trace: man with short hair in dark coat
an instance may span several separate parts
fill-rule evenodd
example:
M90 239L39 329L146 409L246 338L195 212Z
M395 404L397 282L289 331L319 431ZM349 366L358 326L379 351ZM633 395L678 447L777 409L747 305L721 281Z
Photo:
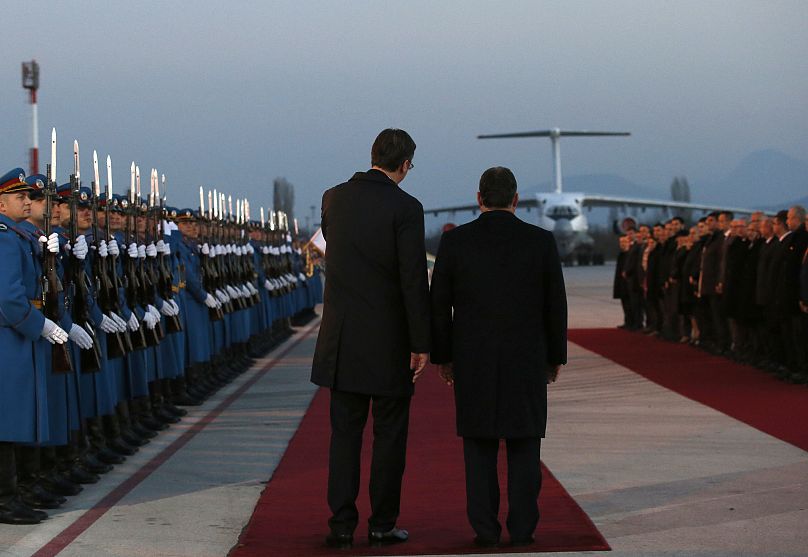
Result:
M556 379L560 366L566 363L567 304L560 260L552 233L519 220L514 213L518 200L516 180L508 168L494 167L482 173L477 199L482 213L476 220L443 234L433 271L431 289L433 345L431 360L441 366L441 378L454 385L457 432L464 440L468 518L476 534L475 542L481 546L497 546L502 528L497 518L500 497L496 467L500 439L507 440L509 513L506 522L512 545L530 545L540 515L537 500L541 484L540 445L545 433L547 410L547 383Z
M331 390L331 440L329 462L328 501L332 513L326 542L330 547L351 548L359 516L355 502L359 489L362 436L371 403L374 420L374 440L370 479L369 540L374 546L407 541L408 533L396 526L405 461L410 401L416 380L427 363L430 347L430 324L423 209L421 203L398 186L411 169L416 144L404 130L390 129L380 132L371 150L372 169L324 192L322 204L322 232L327 241L323 316L315 350L311 381Z

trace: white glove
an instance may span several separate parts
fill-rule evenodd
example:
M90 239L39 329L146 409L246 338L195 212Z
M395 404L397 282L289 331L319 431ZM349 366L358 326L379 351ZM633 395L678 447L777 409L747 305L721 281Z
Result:
M124 333L127 329L127 325L125 321L119 315L114 312L109 312L107 315L114 321L118 329L118 332Z
M104 258L108 256L108 249L106 241L102 240L99 242L98 249L98 253L100 257Z
M167 301L167 302L171 304L175 312L175 315L179 315L180 311L180 309L176 301L177 300L172 299Z
M92 337L79 325L74 323L71 328L68 337L72 341L82 349L90 349L93 345Z
M226 252L227 254L231 254L235 252L235 245L231 244L227 244L225 247Z
M130 331L134 332L138 330L140 326L140 323L135 313L133 311L132 313L127 324L129 328Z
M64 344L68 339L68 334L52 320L45 318L45 320L41 334L42 337L52 344Z
M163 305L159 311L163 316L169 317L177 315L175 311L173 306L168 301L164 301Z
M298 275L298 278L301 280L299 281L305 282L307 279L306 275L304 273L300 272Z
M170 255L171 253L171 251L170 244L165 244L163 254L166 255Z
M235 254L239 256L243 255L243 250L241 246L235 246L234 250L233 250Z
M84 260L88 252L88 246L84 235L79 235L76 240L75 244L72 248L73 255L80 260Z
M217 301L211 294L207 294L206 298L204 301L205 305L209 308L213 309L219 306L219 304Z
M227 294L232 298L239 298L241 295L237 290L230 285L227 285L226 288Z
M143 320L146 324L148 329L154 329L156 325L160 318L154 316L151 312L147 311L144 316Z
M138 257L139 255L138 248L136 243L131 243L128 248L127 252L129 257L133 259Z
M229 296L219 289L218 288L215 292L216 297L218 301L222 304L226 303L230 300Z
M265 279L264 286L264 288L269 291L270 291L274 290L274 286L272 284L269 279Z
M157 253L163 254L167 253L166 251L167 245L162 238L156 243L156 249Z
M201 246L200 250L202 254L207 255L210 253L210 248L208 244L209 243L205 243Z
M154 243L152 242L145 248L145 252L148 257L152 258L156 257L157 253L157 249Z
M208 256L212 259L216 257L217 253L215 247L212 247L209 252Z
M107 244L107 249L110 256L116 257L120 255L119 247L115 239L111 239Z
M261 249L262 253L265 255L271 254L270 253L270 248L267 246L263 246Z
M137 248L137 256L142 259L145 259L146 255L146 249L145 245L139 245Z
M49 252L54 254L59 252L59 237L58 233L54 232L48 237L42 236L38 239Z
M225 247L221 245L220 244L215 246L215 251L216 255L224 255L226 252Z
M248 282L250 283L246 283L246 285L249 291L254 295L258 293L258 291L252 282Z
M118 332L118 328L114 320L106 315L102 315L102 320L99 327L102 331L109 334L113 333Z
M254 247L250 244L246 244L245 248L247 252L247 253L251 255L255 253L255 251Z
M152 314L157 321L161 320L160 319L160 312L153 305L149 304L146 308L146 312Z
M240 288L240 292L243 297L247 298L251 297L251 292L247 287L246 285L241 285Z

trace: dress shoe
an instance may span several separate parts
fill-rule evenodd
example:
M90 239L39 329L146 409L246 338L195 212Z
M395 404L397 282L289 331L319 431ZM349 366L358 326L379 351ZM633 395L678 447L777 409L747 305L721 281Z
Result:
M94 453L86 453L81 460L81 464L84 469L94 474L103 474L112 470L112 466L99 460Z
M133 447L141 447L149 443L151 439L141 436L137 435L132 429L124 429L121 433L121 438L129 445Z
M530 536L526 538L520 538L512 539L510 545L516 547L522 547L531 545L535 543L535 540L533 536Z
M104 447L98 450L95 454L98 460L105 464L112 465L121 464L125 461L125 457L119 454L108 448Z
M140 422L134 421L131 426L132 432L139 437L149 440L157 436L157 431L146 427Z
M353 545L353 535L344 533L340 534L334 533L332 532L327 536L325 541L327 546L332 548L341 549L351 549Z
M499 540L485 538L477 535L474 539L475 546L483 548L499 548Z
M180 418L170 413L163 408L161 408L153 412L154 418L158 421L166 425L179 423L181 421Z
M368 535L369 542L371 546L376 547L406 542L409 537L408 531L394 527L392 529L386 532L370 531Z
M140 418L139 422L145 428L154 432L161 431L169 428L168 424L162 422L151 416L145 416Z
M100 479L98 474L90 471L84 464L80 465L77 465L70 469L66 474L66 478L73 483L78 484L92 484L97 483Z
M84 489L79 484L71 481L61 474L55 472L43 477L40 481L44 488L53 493L64 496L71 496L76 495Z
M26 505L17 497L9 501L0 505L0 523L23 525L30 525L39 523L47 518L47 513L33 509Z
M202 404L202 400L199 399L192 396L188 392L184 392L177 396L173 397L172 403L177 406L199 406Z
M188 414L187 410L178 407L173 404L169 403L165 403L162 408L168 412L168 413L177 417L183 417Z
M116 453L123 456L131 456L135 454L139 449L130 445L121 438L123 437L117 437L107 442L107 448Z
M30 485L18 485L18 492L20 499L26 506L37 509L58 509L66 500L64 497L55 495L46 490L39 485L35 483Z

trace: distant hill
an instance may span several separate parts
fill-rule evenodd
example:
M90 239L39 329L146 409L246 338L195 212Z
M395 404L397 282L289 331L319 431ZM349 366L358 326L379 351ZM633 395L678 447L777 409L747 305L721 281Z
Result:
M691 193L693 201L720 204L732 200L731 206L777 206L793 200L808 191L808 162L792 157L773 148L754 152L745 157L727 177L713 184L698 184L691 182Z
M563 186L564 191L630 197L657 199L670 199L670 192L667 188L663 190L657 190L637 184L618 175L610 174L590 174L588 175L580 175L564 176ZM541 183L529 193L541 192L552 192L555 185L550 181Z

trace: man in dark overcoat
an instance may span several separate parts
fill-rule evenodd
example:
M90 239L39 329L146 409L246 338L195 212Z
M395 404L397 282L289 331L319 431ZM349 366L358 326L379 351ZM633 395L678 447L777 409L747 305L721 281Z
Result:
M311 379L316 384L331 389L331 440L329 462L328 501L331 512L328 546L350 548L359 516L355 502L359 489L362 436L371 400L374 423L374 440L370 479L369 541L375 545L407 541L408 533L396 527L405 459L410 403L414 383L428 361L430 346L430 324L423 209L421 203L398 186L411 168L416 144L404 130L388 129L380 133L371 150L372 168L324 192L322 203L322 232L327 241L323 316L315 351Z
M433 271L431 289L433 345L431 360L441 366L441 377L454 386L457 432L464 442L468 518L476 535L475 542L482 546L498 545L502 528L497 519L500 496L496 466L500 439L505 439L508 459L508 527L511 543L517 545L530 544L539 518L537 499L541 484L539 459L541 439L545 434L547 410L547 383L556 379L560 366L566 363L567 305L560 260L552 233L519 220L514 213L518 200L516 180L509 169L497 166L482 173L477 199L482 213L476 220L443 234Z

